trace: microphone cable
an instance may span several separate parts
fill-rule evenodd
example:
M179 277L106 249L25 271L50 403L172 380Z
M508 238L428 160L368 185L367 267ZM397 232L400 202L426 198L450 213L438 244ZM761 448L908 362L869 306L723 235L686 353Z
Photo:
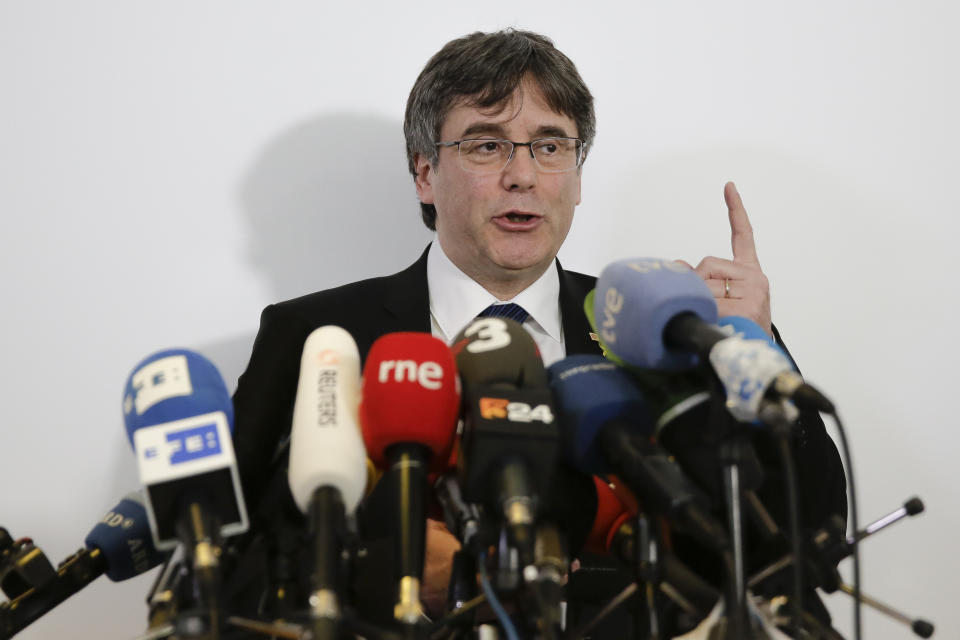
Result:
M784 471L786 490L787 495L789 540L795 564L792 579L792 586L790 636L799 637L800 624L803 619L802 597L803 591L803 572L802 545L799 516L798 475L790 444L790 433L784 424L775 427L774 436L776 440Z
M520 640L515 628L506 611L498 599L490 582L488 577L485 563L486 559L486 552L482 552L478 554L478 566L481 582L482 589L486 595L488 602L502 625L508 640Z
M781 457L783 461L787 493L788 513L788 524L791 548L797 563L795 567L793 578L793 602L790 630L792 637L798 637L803 614L802 600L803 594L803 566L801 533L799 523L799 505L797 472L793 458L788 433L782 432L777 437Z
M834 419L841 445L841 450L844 464L846 468L848 486L850 523L855 536L859 530L857 503L853 469L850 451L848 444L844 427L836 409L828 414ZM859 540L852 547L853 571L853 585L852 596L854 600L854 640L861 640L861 582L859 550Z

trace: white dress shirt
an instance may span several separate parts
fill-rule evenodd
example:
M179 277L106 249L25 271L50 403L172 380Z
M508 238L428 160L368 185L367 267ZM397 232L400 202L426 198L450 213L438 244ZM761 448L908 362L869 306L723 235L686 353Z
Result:
M459 332L491 304L512 302L521 306L530 314L522 326L532 336L540 351L545 367L562 358L566 355L559 304L559 273L552 264L539 279L510 300L500 301L451 262L437 240L430 247L427 259L427 277L429 293L432 335L450 344Z

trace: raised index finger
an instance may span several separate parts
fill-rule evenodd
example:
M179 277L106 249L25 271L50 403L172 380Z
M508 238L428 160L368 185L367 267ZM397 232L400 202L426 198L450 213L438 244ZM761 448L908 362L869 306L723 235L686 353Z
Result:
M754 241L753 230L739 194L733 182L727 182L724 188L724 197L728 210L728 214L731 230L731 242L734 262L753 264L759 264Z

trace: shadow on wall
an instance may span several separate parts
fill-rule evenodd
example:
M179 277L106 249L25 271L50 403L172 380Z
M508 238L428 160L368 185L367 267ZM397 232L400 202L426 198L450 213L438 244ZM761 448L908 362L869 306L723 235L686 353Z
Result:
M249 259L255 270L267 278L269 301L278 301L357 280L396 272L413 262L433 236L420 221L419 205L406 162L401 122L372 116L352 114L326 114L287 129L268 142L243 177L239 189L240 208L249 228ZM255 333L228 336L216 341L185 345L209 358L221 373L231 394L250 357ZM113 441L114 487L139 487L136 464L126 437Z
M420 221L418 200L407 167L401 122L375 116L343 113L322 115L282 132L265 146L243 179L239 192L241 208L250 228L250 262L268 280L271 300L281 300L365 278L393 273L414 261L432 235Z
M343 113L322 115L286 129L266 144L243 177L239 187L240 208L249 228L249 259L255 270L266 277L270 302L283 300L356 280L396 272L413 262L433 236L420 221L418 200L406 164L402 123L374 116ZM256 332L224 337L218 341L185 345L209 358L221 373L231 394L248 362ZM138 474L126 440L118 442L119 453L115 455L117 486L127 486Z

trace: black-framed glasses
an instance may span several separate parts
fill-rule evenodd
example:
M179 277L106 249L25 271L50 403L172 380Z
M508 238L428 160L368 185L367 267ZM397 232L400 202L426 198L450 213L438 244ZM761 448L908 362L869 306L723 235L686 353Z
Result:
M528 147L533 158L541 171L549 173L572 171L582 165L584 142L577 138L563 137L533 139L529 142L516 142L504 139L483 138L479 139L467 139L435 143L439 147L457 147L461 167L468 172L482 174L498 173L504 169L513 157L517 147Z

